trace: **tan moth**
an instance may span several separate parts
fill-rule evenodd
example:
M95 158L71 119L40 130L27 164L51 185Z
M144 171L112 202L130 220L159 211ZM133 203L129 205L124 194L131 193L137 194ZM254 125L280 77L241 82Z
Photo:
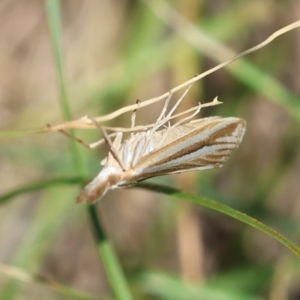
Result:
M246 126L245 121L241 119L232 117L223 118L219 117L213 117L191 120L195 115L199 113L201 106L200 104L194 113L171 126L169 123L173 113L182 100L184 95L179 99L167 116L165 114L171 95L170 94L159 117L153 127L143 132L133 133L123 141L123 132L116 132L113 143L104 130L105 141L109 144L110 148L107 158L100 163L104 166L99 174L84 188L77 198L77 203L86 202L92 204L98 200L110 189L123 188L133 186L138 182L152 177L183 172L221 167L228 158L232 151L237 148L242 141ZM135 111L132 116L132 129L135 124ZM90 147L98 146L97 142Z
M110 189L121 188L131 186L139 181L156 176L180 173L188 171L221 167L228 158L232 151L238 147L242 140L246 129L246 122L242 119L230 117L229 118L213 117L190 121L196 114L182 120L170 127L169 122L173 113L183 97L181 97L169 114L165 117L166 104L162 113L155 124L147 130L133 134L122 142L123 136L122 131L115 134L113 143L104 131L104 140L111 146L107 158L101 163L104 167L92 182L87 185L77 198L78 202L93 203L100 198ZM265 46L282 34L300 26L300 21L297 21L276 31L261 43L202 73L174 88L170 92L175 92L186 86L191 85L202 78L251 53ZM85 117L77 121L72 121L55 126L47 126L47 131L61 131L70 137L75 138L65 131L66 128L86 128L86 125L91 125ZM110 120L132 109L131 104L108 115L97 118L94 123ZM152 104L168 96L164 94L160 96L143 102L144 106ZM101 144L102 140L87 146L93 148ZM132 132L134 125L135 114L132 114ZM81 140L74 138L84 144Z

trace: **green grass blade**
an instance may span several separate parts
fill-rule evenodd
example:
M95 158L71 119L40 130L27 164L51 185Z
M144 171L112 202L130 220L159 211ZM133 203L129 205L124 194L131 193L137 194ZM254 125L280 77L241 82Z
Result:
M220 288L213 285L207 284L192 284L187 282L183 280L170 275L157 273L145 272L140 275L137 280L140 285L150 294L160 298L158 299L183 300L189 299L214 300L263 300L263 298L259 296L252 295L248 292L242 290L231 288Z
M159 192L186 200L222 213L227 215L261 231L267 234L275 239L292 251L296 255L300 258L300 248L295 244L278 232L259 221L226 205L210 199L200 196L189 194L181 191L174 188L155 184L145 183L141 183L136 186L146 189L154 191Z

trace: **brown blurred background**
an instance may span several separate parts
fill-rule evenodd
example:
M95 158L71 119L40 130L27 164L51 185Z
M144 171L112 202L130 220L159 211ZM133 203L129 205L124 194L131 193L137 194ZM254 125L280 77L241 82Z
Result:
M219 55L203 40L193 39L202 49L187 41L188 29L178 34L178 19L159 4L165 1L150 1L162 15L157 15L142 1L76 0L66 1L62 3L62 30L67 90L74 119L87 115L94 117L106 114L120 107L161 95L177 85L214 66L226 56L225 45L238 53L258 44L279 28L300 19L300 5L298 0L274 1L217 1L170 1L170 6L212 41L219 42ZM133 188L109 192L98 206L98 210L110 238L113 242L125 273L136 299L300 299L300 272L299 259L272 238L226 216L174 198ZM237 63L230 69L223 69L196 83L178 110L183 110L202 102L208 102L217 96L225 104L200 111L202 116L218 115L242 117L247 121L247 131L242 144L222 169L168 176L150 180L214 199L250 215L269 225L299 245L300 187L300 109L299 100L300 28L280 37L264 48L245 58L244 65ZM80 186L59 185L48 189L23 194L2 203L0 209L0 262L17 267L31 274L40 274L63 284L94 295L100 299L113 297L95 246L85 207L73 203ZM39 127L63 122L59 101L56 73L48 27L45 2L37 0L2 1L0 3L0 131ZM32 182L64 176L74 176L68 141L63 135L53 133L0 140L0 196ZM23 284L13 280L0 266L0 299L71 299L40 283ZM100 171L99 163L105 156L108 149L88 150L81 149L90 179ZM137 124L153 123L160 111L162 102L138 111ZM96 130L77 131L76 135L88 142L96 141L102 135ZM130 114L126 114L108 124L116 126L130 126ZM172 296L172 284L180 290ZM195 290L185 290L185 284L190 284ZM175 93L173 101L182 95Z

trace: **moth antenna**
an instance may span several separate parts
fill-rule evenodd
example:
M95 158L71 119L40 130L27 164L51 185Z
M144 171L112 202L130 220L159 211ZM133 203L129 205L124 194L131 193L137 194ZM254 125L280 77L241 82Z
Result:
M109 145L110 150L109 150L113 156L119 164L123 171L125 171L125 168L122 162L122 161L119 156L116 149L115 149L113 144L109 136L104 128L105 127L100 126L96 120L92 118L88 117L87 117L91 122L95 124L95 126L99 128L103 133L105 142ZM97 146L97 142L96 141L96 146L94 145L95 148ZM98 141L101 142L101 141L102 140ZM117 136L117 133L116 134Z
M71 139L75 140L76 141L81 144L87 148L91 149L90 144L87 143L82 140L83 139L78 138L75 136L62 129L57 132L59 132Z
M107 141L104 139L103 138L98 141L94 142L89 144L82 140L83 139L77 138L77 137L62 129L57 132L59 132L71 139L75 140L76 141L84 146L89 149L93 149L101 146ZM117 133L113 133L109 134L110 138L112 135L112 137L117 135ZM86 116L83 118L87 118ZM47 125L48 127L51 125ZM87 119L91 120L90 118Z

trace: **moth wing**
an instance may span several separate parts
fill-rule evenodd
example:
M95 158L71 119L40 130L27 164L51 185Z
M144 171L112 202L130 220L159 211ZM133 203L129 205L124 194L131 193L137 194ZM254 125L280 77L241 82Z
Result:
M204 126L204 125L217 119L222 119L219 117L210 117L206 118L203 118L198 120L194 120L188 123L180 125L176 127L166 128L156 132L155 131L151 139L150 143L155 151L169 144L175 140L180 138L184 135L200 126Z
M229 118L213 117L193 121L186 124L180 125L172 129L167 132L168 129L164 129L158 132L163 140L162 144L156 148L151 152L140 159L134 167L134 174L138 181L151 177L162 175L178 173L195 170L200 170L218 167L222 167L223 163L228 159L232 151L237 148L242 140L246 126L246 122L242 119L230 117ZM158 141L152 141L153 143Z

